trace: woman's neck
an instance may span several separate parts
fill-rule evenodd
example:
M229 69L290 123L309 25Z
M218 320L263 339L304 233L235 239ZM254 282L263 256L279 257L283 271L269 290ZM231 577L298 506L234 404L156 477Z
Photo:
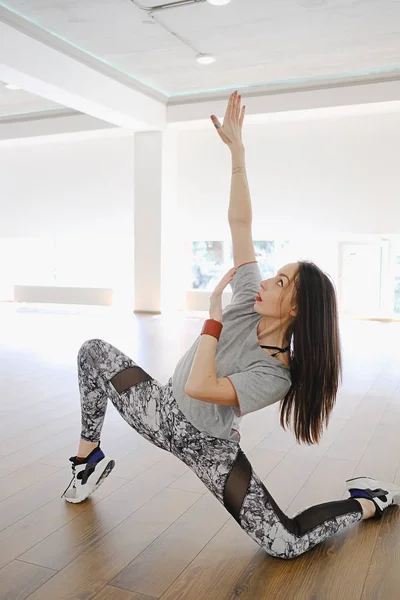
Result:
M290 344L290 340L286 338L284 331L282 331L282 324L275 321L271 322L267 317L263 317L259 324L258 323L257 333L260 346L265 345L272 346L280 348L285 348Z

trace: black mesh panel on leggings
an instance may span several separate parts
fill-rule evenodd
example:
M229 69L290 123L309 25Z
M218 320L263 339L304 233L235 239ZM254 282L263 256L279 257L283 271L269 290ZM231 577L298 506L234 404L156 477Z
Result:
M241 449L239 448L238 454L233 467L228 477L225 485L223 499L225 507L235 519L240 524L239 517L241 507L249 486L252 470L251 466L247 458Z
M144 370L137 366L129 367L120 372L111 379L111 383L115 389L118 393L122 393L132 387L142 382L147 381L151 381L153 380L151 376L147 374Z
M360 504L354 499L349 499L326 503L314 506L297 515L293 518L288 517L279 507L264 485L262 484L266 502L270 505L286 529L291 533L297 536L302 536L328 520L346 514L362 511ZM233 467L226 481L223 498L225 507L240 525L240 511L247 492L252 474L252 468L250 462L240 448Z

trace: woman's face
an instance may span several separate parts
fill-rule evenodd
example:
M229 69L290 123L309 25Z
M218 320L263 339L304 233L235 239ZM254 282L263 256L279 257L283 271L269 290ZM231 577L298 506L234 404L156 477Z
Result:
M275 277L261 281L259 292L260 297L256 300L254 306L256 312L262 316L273 317L285 321L292 319L296 316L296 308L294 295L294 279L299 267L298 263L290 263L281 268Z

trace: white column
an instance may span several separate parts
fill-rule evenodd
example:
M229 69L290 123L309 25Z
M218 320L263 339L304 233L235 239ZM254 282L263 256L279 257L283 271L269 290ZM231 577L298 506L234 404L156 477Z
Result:
M162 132L135 133L134 164L134 269L134 312L161 312L161 224L162 204L161 200L162 188Z
M162 199L162 222L161 259L162 277L161 281L162 299L162 312L171 314L179 311L186 310L186 298L187 278L185 274L185 260L184 229L178 209L177 153L177 132L172 128L167 127L163 134Z
M163 132L148 132L135 134L134 184L135 188L134 245L135 284L134 299L134 312L174 313L186 309L186 279L184 275L184 233L177 207L177 171L176 132L168 129Z

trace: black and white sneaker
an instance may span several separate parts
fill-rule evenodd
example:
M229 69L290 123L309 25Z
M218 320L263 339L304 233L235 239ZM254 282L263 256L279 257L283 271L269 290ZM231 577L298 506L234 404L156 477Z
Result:
M73 457L69 459L72 464L72 478L70 483L63 495L66 501L73 503L80 503L86 499L97 489L110 473L115 465L115 461L105 456L99 445L88 455L84 461L80 461Z
M352 479L346 480L346 486L352 498L364 498L372 500L376 507L376 517L380 519L385 509L392 505L400 505L400 487L392 483L386 483L367 477L358 477Z

